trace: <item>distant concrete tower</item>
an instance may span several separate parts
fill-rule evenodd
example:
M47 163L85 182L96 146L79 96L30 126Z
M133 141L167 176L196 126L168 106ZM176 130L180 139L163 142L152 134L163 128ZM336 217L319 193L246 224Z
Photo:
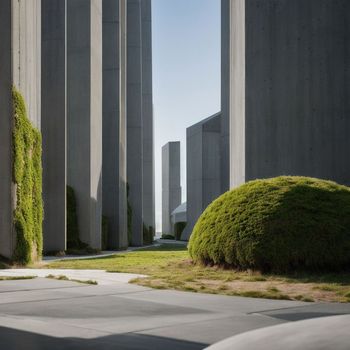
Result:
M103 169L102 173L103 177L102 185L103 191L103 214L108 218L108 237L107 248L120 249L128 246L127 227L126 154L126 62L126 0L103 0L103 110Z
M1 0L0 5L0 180L0 255L8 258L12 257L16 243L16 237L13 228L13 211L15 207L14 189L12 182L13 177L12 150L13 113L12 104L12 86L15 86L24 98L28 116L34 126L40 129L41 119L41 8L41 2L36 0Z
M101 249L102 184L102 14L102 0L93 0L89 1L83 0L68 0L67 5L67 138L68 161L67 168L67 182L74 189L77 199L78 221L81 240L94 248Z
M303 175L333 180L343 184L350 185L350 164L349 160L350 136L350 2L346 0L333 1L329 0L232 0L228 3L223 0L223 6L229 5L223 13L223 24L228 26L224 32L229 34L223 44L230 54L228 64L223 68L225 73L223 80L230 78L226 88L230 94L224 99L225 111L229 110L230 138L230 177L231 187L235 187L249 180L284 175ZM225 13L229 16L227 21Z
M181 203L181 196L180 173L180 141L170 142L162 147L162 234L173 234L173 229L171 226L171 222L170 217L173 210L177 208Z
M194 226L199 217L209 204L221 194L221 170L220 166L221 156L221 113L217 113L210 117L203 120L187 129L187 167L186 171L187 177L187 224L182 235L182 239L188 240L192 232Z

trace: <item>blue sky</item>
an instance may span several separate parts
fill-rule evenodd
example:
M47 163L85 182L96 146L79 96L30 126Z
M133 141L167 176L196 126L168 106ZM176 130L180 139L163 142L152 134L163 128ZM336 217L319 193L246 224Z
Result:
M181 141L181 180L183 202L186 198L186 128L220 110L220 0L152 0L153 78L154 124L155 136L154 140L155 152L155 175L156 217L157 231L160 231L161 219L161 146L170 141Z

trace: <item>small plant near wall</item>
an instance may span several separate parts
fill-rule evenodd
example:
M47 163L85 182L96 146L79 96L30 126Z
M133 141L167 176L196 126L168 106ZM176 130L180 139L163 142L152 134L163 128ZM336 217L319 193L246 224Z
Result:
M13 223L16 236L16 245L13 256L13 260L22 264L28 264L41 258L43 242L42 233L43 210L42 191L42 144L40 131L33 127L28 118L24 98L14 87L12 91L13 113L13 181L15 189L15 197Z
M151 226L147 227L144 223L143 225L143 241L144 245L148 245L153 243L154 237L154 228Z
M132 242L132 214L133 216L132 208L129 199L130 186L127 182L127 225L128 241L130 246Z

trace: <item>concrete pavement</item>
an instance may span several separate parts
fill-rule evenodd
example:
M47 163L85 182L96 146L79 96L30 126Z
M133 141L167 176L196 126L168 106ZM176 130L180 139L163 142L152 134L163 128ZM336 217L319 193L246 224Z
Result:
M55 349L168 349L202 349L213 343L243 332L295 320L326 316L337 314L350 314L350 304L321 304L244 298L151 289L116 281L108 285L87 285L66 281L60 281L41 278L32 280L0 281L0 331L1 347L8 350Z

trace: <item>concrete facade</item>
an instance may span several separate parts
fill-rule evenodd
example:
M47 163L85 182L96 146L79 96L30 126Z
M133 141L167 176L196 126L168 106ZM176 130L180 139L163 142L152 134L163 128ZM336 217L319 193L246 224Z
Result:
M171 214L181 203L181 195L180 172L180 141L170 142L162 147L162 234L173 234L173 228L171 224Z
M83 0L69 0L67 4L67 126L68 130L67 141L68 158L67 173L67 182L74 189L77 200L77 211L80 234L80 239L94 248L101 248L102 187L102 0L87 1Z
M11 90L13 85L19 90L25 99L28 116L34 126L40 128L41 114L41 74L40 70L41 64L41 25L40 21L41 9L41 1L31 0L2 0L0 4L0 127L0 213L0 255L11 258L16 241L12 228L12 215L15 203L12 181L12 102Z
M221 113L218 113L188 128L187 129L187 167L186 171L187 175L187 224L182 235L182 239L188 240L191 234L196 221L209 204L221 194L221 170L220 166L221 162Z
M350 185L350 166L348 154L350 143L350 96L350 3L345 0L334 1L326 0L295 1L249 0L230 0L230 40L226 42L230 51L230 81L231 187L235 187L248 180L283 175L303 175L334 180L343 184Z
M131 245L140 247L143 243L143 145L142 130L143 126L142 117L142 63L141 4L141 0L129 0L127 8L127 104L127 176L129 188L129 200L132 210L132 230Z
M42 95L42 125L43 159L43 197L45 208L45 212L43 224L43 236L44 251L66 251L66 125L67 108L66 101L66 0L42 0Z
M142 136L143 140L143 223L148 228L152 227L155 231L155 200L154 177L154 154L153 131L153 106L152 83L152 38L151 5L151 0L142 0L141 4L142 58L142 104L143 132Z
M108 248L120 249L128 246L127 228L126 162L126 0L104 0L102 4L103 6L103 172L102 190L103 204L103 213L108 219L108 240L107 244Z

